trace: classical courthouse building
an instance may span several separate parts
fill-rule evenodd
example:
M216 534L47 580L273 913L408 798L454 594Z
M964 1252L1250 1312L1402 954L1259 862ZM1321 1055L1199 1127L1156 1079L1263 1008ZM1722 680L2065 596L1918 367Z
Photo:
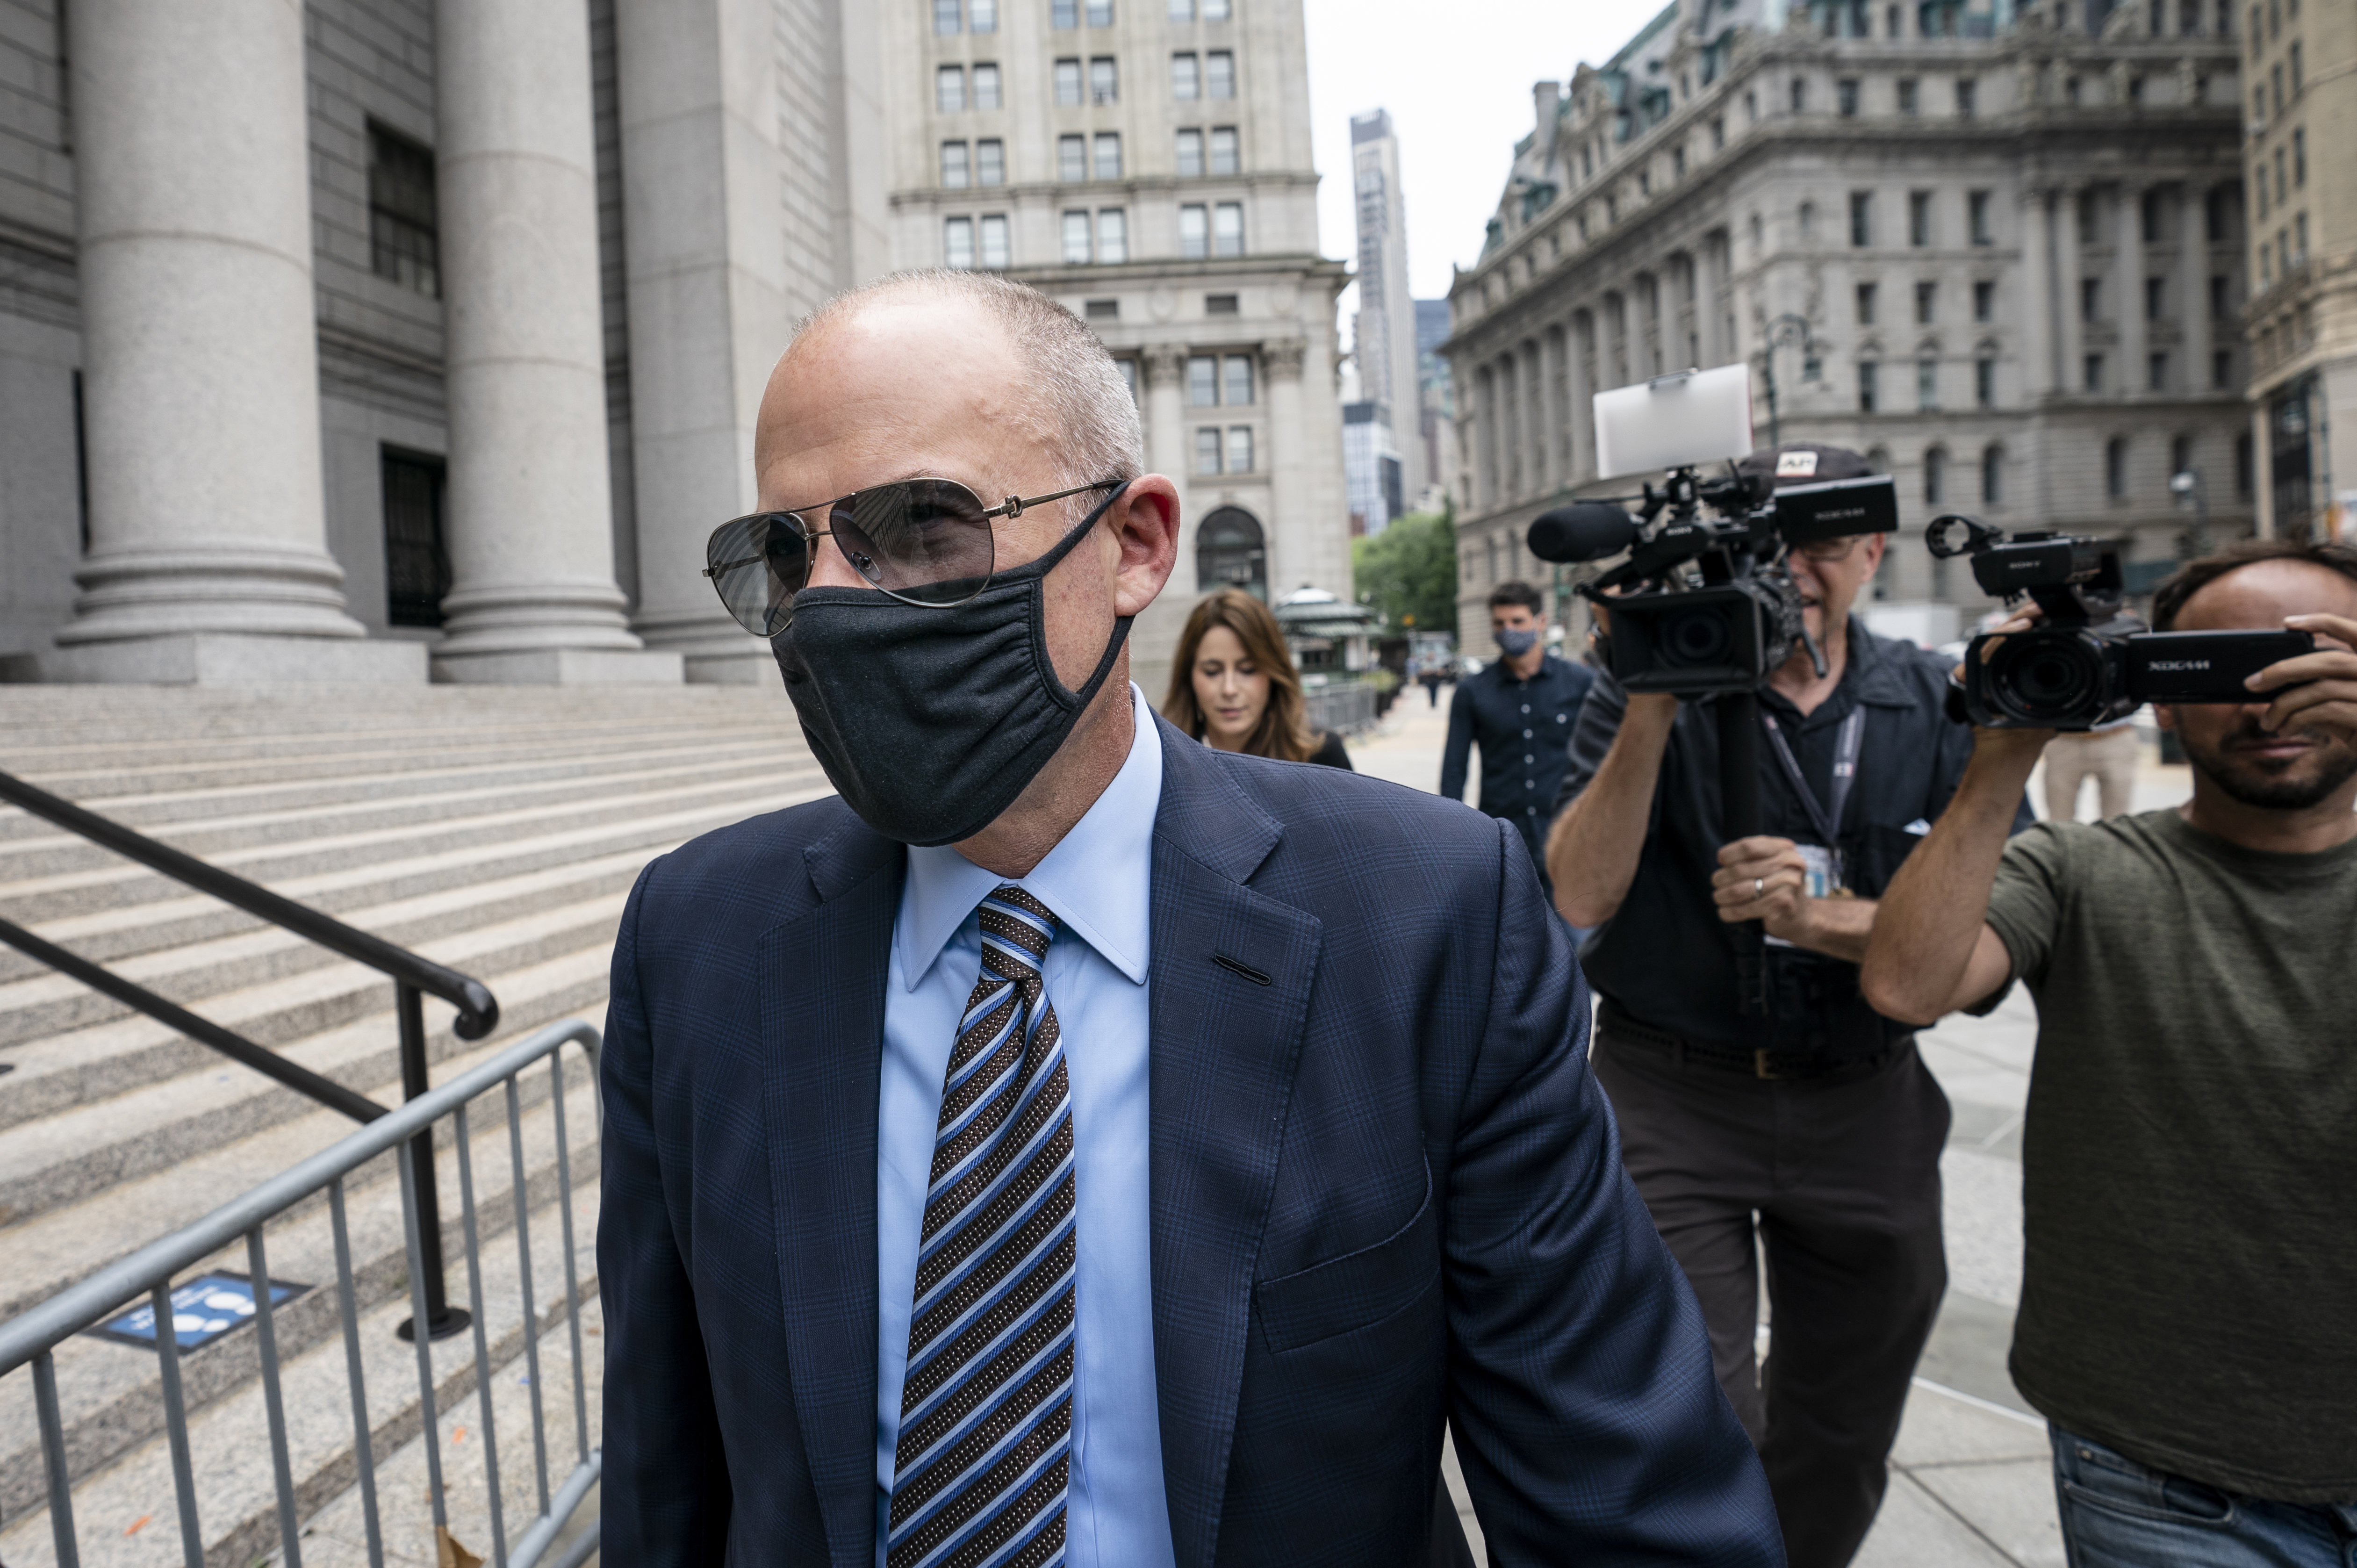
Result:
M1888 599L1983 604L1962 564L1932 561L1921 528L1940 509L1967 510L2011 529L2048 526L2126 538L2132 580L2149 581L2193 544L2199 523L2219 538L2250 530L2260 477L2243 396L2251 371L2242 343L2250 244L2242 176L2241 0L1675 0L1607 65L1534 88L1535 129L1521 142L1480 263L1454 282L1449 345L1460 433L1460 618L1480 650L1482 598L1497 580L1542 572L1521 544L1529 519L1566 494L1602 494L1593 448L1593 394L1689 366L1751 363L1757 433L1857 447L1900 480L1904 526L1875 590Z
M895 0L876 9L883 44L889 264L1001 269L1042 289L1081 314L1114 352L1142 404L1149 467L1179 482L1185 523L1172 584L1132 630L1135 677L1158 703L1179 628L1198 596L1232 584L1273 600L1307 585L1348 598L1351 569L1336 383L1335 297L1348 281L1343 263L1319 256L1300 0Z

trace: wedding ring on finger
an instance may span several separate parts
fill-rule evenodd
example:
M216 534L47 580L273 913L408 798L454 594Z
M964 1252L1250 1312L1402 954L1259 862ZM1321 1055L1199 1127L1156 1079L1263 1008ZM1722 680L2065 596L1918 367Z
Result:
M1764 878L1756 876L1754 880L1755 893L1755 901L1764 897Z

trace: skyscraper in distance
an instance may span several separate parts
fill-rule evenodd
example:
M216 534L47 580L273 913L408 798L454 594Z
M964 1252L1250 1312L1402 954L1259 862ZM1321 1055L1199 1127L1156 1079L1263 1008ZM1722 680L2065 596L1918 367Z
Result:
M1377 405L1376 421L1388 426L1402 463L1401 492L1408 498L1419 497L1427 479L1423 445L1418 435L1419 387L1415 305L1409 291L1404 203L1400 176L1399 145L1388 112L1379 108L1351 118L1352 179L1357 238L1357 354L1362 401Z

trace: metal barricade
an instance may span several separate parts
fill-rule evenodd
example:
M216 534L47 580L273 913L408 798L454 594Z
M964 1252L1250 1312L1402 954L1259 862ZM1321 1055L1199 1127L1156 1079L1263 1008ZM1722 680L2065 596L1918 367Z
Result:
M1375 691L1372 682L1350 679L1307 689L1304 693L1306 720L1312 731L1331 730L1347 735L1355 734L1373 725L1375 718Z
M430 1254L420 1224L416 1160L436 1121L452 1120L480 1434L495 1568L574 1568L598 1547L595 1520L554 1556L550 1550L599 1477L599 1451L591 1445L583 1342L581 1275L572 1208L575 1188L565 1117L565 1046L578 1043L595 1089L600 1040L597 1029L576 1020L551 1026L365 1125L358 1132L186 1227L125 1257L0 1326L0 1377L30 1363L40 1442L46 1462L50 1530L59 1568L78 1568L80 1558L54 1348L145 1296L151 1307L183 1563L189 1568L206 1563L172 1296L174 1276L242 1238L249 1264L262 1390L276 1495L276 1563L302 1568L302 1532L285 1408L264 1230L269 1221L324 1191L331 1221L360 1504L371 1568L385 1561L345 1190L346 1176L389 1150L398 1158L409 1301L415 1320L425 1319ZM505 1528L468 1103L495 1090L504 1091L532 1423L537 1513L511 1545ZM574 1466L552 1492L540 1349L544 1328L533 1283L528 1193L519 1080L545 1059L554 1126L566 1319L571 1328ZM428 1492L437 1536L449 1525L430 1339L419 1333L414 1342Z

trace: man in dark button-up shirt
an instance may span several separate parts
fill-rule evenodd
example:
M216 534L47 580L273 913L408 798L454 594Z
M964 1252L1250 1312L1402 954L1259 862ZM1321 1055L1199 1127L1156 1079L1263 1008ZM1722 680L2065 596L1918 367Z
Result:
M1462 800L1471 746L1480 746L1482 768L1480 810L1512 822L1523 835L1544 880L1545 834L1566 765L1566 746L1595 672L1544 651L1544 603L1536 587L1513 580L1496 587L1488 599L1492 632L1503 656L1475 675L1457 682L1439 789L1444 798Z

